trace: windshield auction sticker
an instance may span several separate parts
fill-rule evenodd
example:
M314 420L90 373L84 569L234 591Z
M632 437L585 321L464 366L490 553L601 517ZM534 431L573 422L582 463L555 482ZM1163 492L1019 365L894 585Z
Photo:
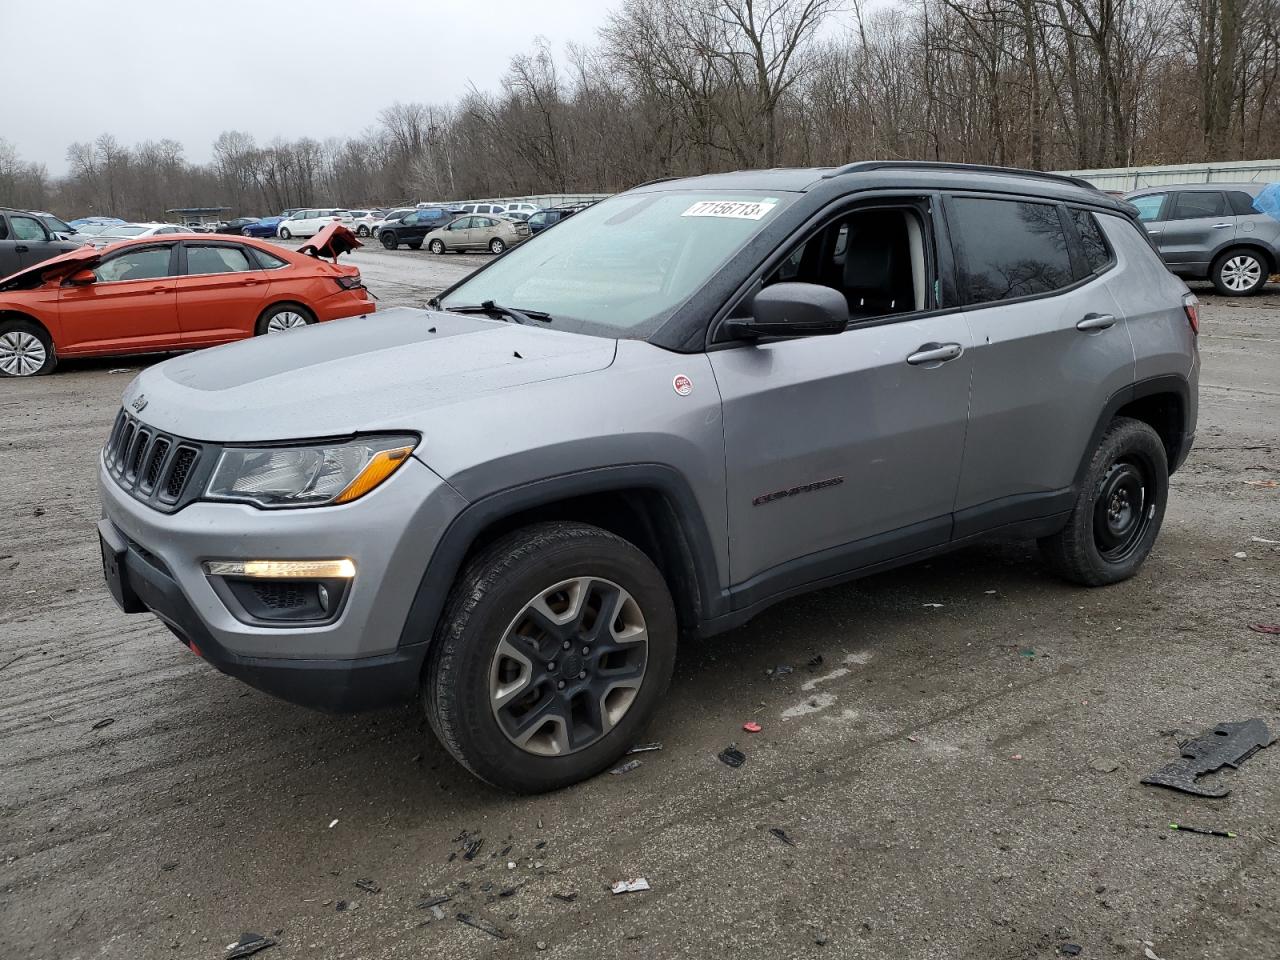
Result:
M776 206L776 202L726 201L709 201L696 202L682 213L683 217L710 217L736 219L761 220Z

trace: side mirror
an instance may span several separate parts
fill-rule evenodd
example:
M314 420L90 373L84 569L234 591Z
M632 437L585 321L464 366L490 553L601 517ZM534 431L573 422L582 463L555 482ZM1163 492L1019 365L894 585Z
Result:
M74 286L86 286L96 283L96 276L91 269L82 269L69 276L68 283Z
M735 339L792 338L840 334L845 330L849 317L848 305L843 295L832 288L816 284L796 282L781 282L762 288L751 303L751 317L730 319L725 326Z

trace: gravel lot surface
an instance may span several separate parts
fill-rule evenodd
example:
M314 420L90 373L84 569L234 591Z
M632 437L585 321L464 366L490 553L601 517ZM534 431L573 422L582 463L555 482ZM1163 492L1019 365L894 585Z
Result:
M1280 723L1280 638L1249 631L1248 623L1280 623L1280 547L1251 539L1280 540L1280 489L1250 482L1280 479L1280 289L1231 302L1205 290L1200 438L1174 489L1162 537L1140 577L1104 591L1072 588L1044 573L1030 544L989 545L782 604L737 631L683 649L669 698L649 733L664 745L634 770L541 798L514 798L484 787L452 763L411 708L336 719L289 706L216 673L149 617L120 615L103 589L96 540L95 457L138 359L70 363L50 378L0 382L0 485L12 494L0 528L0 958L220 958L245 930L276 939L263 958L669 957L1052 958L1074 943L1084 958L1144 957L1144 939L1163 960L1280 957L1280 744L1222 776L1232 795L1207 801L1137 783L1177 753L1175 735L1254 715ZM487 258L367 249L353 255L383 305L417 304ZM1170 832L1170 821L1235 831L1235 839ZM611 896L609 882L645 876L653 890ZM740 770L715 758L732 741L748 755ZM464 860L465 843L481 838L478 856ZM420 905L431 896L452 897L435 910Z

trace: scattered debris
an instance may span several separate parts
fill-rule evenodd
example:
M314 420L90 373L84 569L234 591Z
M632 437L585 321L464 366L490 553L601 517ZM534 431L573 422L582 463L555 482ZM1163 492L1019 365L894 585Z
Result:
M1152 949L1151 950L1152 945L1150 941L1143 941L1144 947L1144 954L1147 960L1163 960L1158 955L1154 953Z
M338 912L342 912L347 910L349 906L348 901L340 899L335 903L335 908Z
M811 670L816 669L822 665L824 661L824 658L822 654L818 654L807 661L807 667Z
M247 957L260 951L276 945L276 940L257 933L247 932L241 935L238 941L228 946L225 960L235 960L239 958Z
M536 949L539 951L544 951L547 949L547 945L545 941L537 941L535 944Z
M1026 647L1019 650L1019 655L1026 658L1035 658L1036 652L1032 647Z
M1020 754L1014 754L1008 759L1015 761L1019 761L1023 759L1023 756Z
M552 897L566 903L572 903L576 901L578 895L577 892L571 892L567 893L553 893Z
M757 722L753 721L749 721L743 724L743 730L750 733L758 733L762 731L762 726Z
M651 887L646 878L642 877L635 878L617 881L611 885L611 892L616 895L625 893L650 891Z
M456 916L457 921L489 935L499 940L504 940L508 939L506 934L496 926L482 919L473 917L468 914L459 912Z
M506 865L508 870L515 870L517 866L516 861L508 861Z
M115 719L112 717L106 717L94 723L91 728L93 730L97 730L102 729L114 723Z
M788 835L783 828L769 828L769 833L786 845L792 847L798 846L793 839Z
M1251 542L1272 545L1280 545L1280 540L1269 539L1252 535Z
M518 891L519 887L508 887L499 891L498 896L501 898L508 898L515 895Z
M627 752L628 755L631 754L656 751L661 751L663 747L662 742L648 742L650 743L637 744L631 747Z
M1063 943L1059 949L1061 954L1068 956L1077 956L1082 952L1082 948L1080 945L1073 943Z
M179 864L177 860L164 863L161 867L161 870L165 872L170 872L177 868Z
M730 746L721 751L718 755L718 759L725 764L733 768L739 768L746 762L746 755L739 750L734 746Z
M935 609L939 609L944 607L944 604L940 603L923 603L921 606L924 608Z
M1265 480L1247 479L1242 481L1244 483L1248 485L1266 488L1275 488L1280 487L1280 481L1272 480Z
M766 670L766 674L775 679L793 673L793 667L783 664Z
M641 760L632 760L610 770L611 775L622 775L630 772L638 768L643 764Z
M122 374L131 372L131 368L112 368L108 370L108 374L111 375Z
M1171 822L1169 826L1171 830L1185 832L1228 838L1234 838L1238 836L1233 832L1207 828L1201 828L1179 824L1175 822Z
M1243 551L1238 551L1233 554L1234 558L1239 559L1248 559L1248 554Z
M984 595L996 595L998 591L994 589L989 590L984 591Z
M1263 720L1255 718L1247 721L1221 723L1196 737L1179 743L1181 758L1166 765L1150 776L1143 778L1142 783L1162 786L1203 797L1221 798L1230 794L1230 788L1201 786L1197 781L1199 777L1225 766L1236 768L1260 749L1270 745L1274 740Z
M908 742L916 743L920 742L918 737L910 734L907 738Z
M1106 758L1096 758L1090 762L1090 767L1097 772L1107 774L1111 773L1118 769L1120 765L1117 761Z
M472 862L479 853L483 844L483 838L481 838L467 843L463 857L464 860Z
M0 666L0 672L24 657L27 654L25 653L20 653Z
M1249 629L1258 633L1272 635L1280 635L1280 624L1273 624L1255 623L1249 625Z
M420 909L429 909L433 907L438 907L443 904L448 902L453 898L449 895L436 895L420 901L416 906Z
M826 945L828 941L828 936L824 933L819 933L814 936L814 944L821 946Z
M339 823L339 819L333 819L328 826L329 829L332 829Z
M506 857L514 847L509 844L499 852L498 857Z
M38 505L33 511L33 516L38 517L45 515L46 511L44 507Z
M376 894L380 892L380 886L369 878L360 878L354 881L354 885L363 890L372 894Z

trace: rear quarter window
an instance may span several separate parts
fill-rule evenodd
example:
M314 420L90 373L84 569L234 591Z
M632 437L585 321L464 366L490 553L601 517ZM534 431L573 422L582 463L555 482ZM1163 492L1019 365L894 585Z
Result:
M1056 204L998 199L952 197L947 208L950 234L958 265L962 301L967 304L991 303L1048 293L1072 285L1074 278L1067 238Z
M1086 210L1071 209L1070 214L1080 239L1082 251L1090 271L1095 274L1103 272L1113 261L1112 254L1104 235L1094 215Z
M1234 215L1243 216L1252 215L1259 212L1253 205L1254 197L1243 191L1227 191L1227 198L1231 211Z

